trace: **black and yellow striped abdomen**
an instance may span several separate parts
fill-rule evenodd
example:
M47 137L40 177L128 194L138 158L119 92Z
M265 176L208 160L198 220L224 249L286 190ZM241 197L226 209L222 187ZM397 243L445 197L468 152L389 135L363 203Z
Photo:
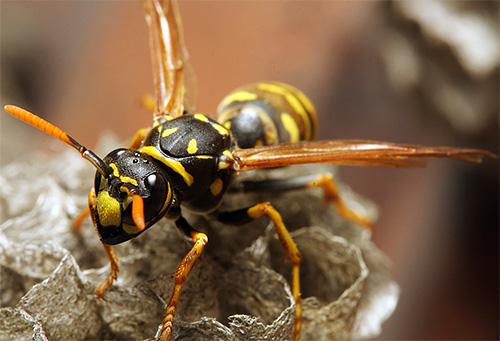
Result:
M312 140L316 138L318 129L318 122L315 108L307 97L300 91L294 87L287 84L276 82L258 82L236 89L223 99L218 108L218 121L231 131L232 136L239 148L250 148L263 145L275 145L285 142L296 142L306 140Z

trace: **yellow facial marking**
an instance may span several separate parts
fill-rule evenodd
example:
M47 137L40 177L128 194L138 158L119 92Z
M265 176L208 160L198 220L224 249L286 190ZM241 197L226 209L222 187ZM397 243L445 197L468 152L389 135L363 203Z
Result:
M120 180L125 183L129 183L135 186L138 186L138 184L136 180L129 177L123 176L122 177L121 175Z
M117 164L111 163L110 166L113 170L113 174L115 177L119 177L121 181L125 183L129 183L135 186L138 186L138 184L136 180L129 177L124 176L120 176L119 172L116 165Z
M158 125L157 129L159 133L161 133L163 129L163 125Z
M101 224L104 226L119 226L121 223L121 215L120 206L119 202L115 199L111 197L107 191L100 191L97 197L97 210Z
M167 198L166 198L160 211L160 214L165 211L165 210L171 202L172 198L172 194L171 187L169 182L167 182L168 187Z
M112 163L111 162L110 166L113 170L113 174L115 177L119 177L120 176L116 164Z
M223 186L223 183L221 179L216 179L210 186L210 190L213 196L217 196L221 191Z
M225 98L221 104L221 106L225 105L234 101L236 101L240 102L247 101L256 100L257 98L258 97L256 93L254 93L246 91L238 91L229 95Z
M162 133L162 137L164 137L168 136L172 134L178 130L177 126L176 128L173 128L167 129Z
M123 200L122 205L124 211L130 204L131 204L133 200L132 196L128 195L130 196L128 196Z
M231 122L230 121L226 121L225 123L224 121L224 127L228 130L230 130L231 126Z
M300 133L296 123L293 118L290 114L283 112L285 113L281 113L280 117L285 129L289 134L290 138L290 142L298 142L300 139Z
M180 162L166 158L155 148L152 146L144 146L139 151L154 158L158 160L167 166L180 175L188 186L191 186L194 181L193 176L186 171L184 167Z
M199 114L195 114L194 117L194 118L199 120L202 121L207 122L208 120L208 119L205 115L198 113Z
M188 144L187 151L190 154L195 154L198 150L197 143L196 139L191 139Z
M131 234L135 234L141 232L141 230L134 225L122 224L123 229L126 233Z

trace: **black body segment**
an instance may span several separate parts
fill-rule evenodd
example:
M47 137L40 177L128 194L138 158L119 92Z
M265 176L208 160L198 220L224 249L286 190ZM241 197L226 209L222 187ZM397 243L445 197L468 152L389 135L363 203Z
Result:
M231 142L229 131L221 125L201 114L182 116L171 120L163 119L147 135L139 151L158 161L162 168L167 173L178 199L182 201L182 206L198 213L209 213L218 207L229 184L231 176L234 172L229 166Z

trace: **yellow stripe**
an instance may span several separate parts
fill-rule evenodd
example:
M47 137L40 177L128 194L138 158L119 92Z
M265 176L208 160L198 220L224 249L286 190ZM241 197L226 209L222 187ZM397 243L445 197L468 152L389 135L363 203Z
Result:
M164 137L168 136L172 134L178 130L177 126L176 128L173 128L167 129L162 133L162 137Z
M229 131L223 126L219 124L214 124L213 127L222 135L228 135L229 133Z
M199 120L202 121L207 122L208 120L208 119L205 115L198 113L199 114L195 114L194 117L194 118Z
M237 91L233 93L224 98L222 102L219 107L224 106L234 101L240 102L247 101L256 100L259 96L255 93L250 92L246 91Z
M196 157L200 159L213 159L213 156L209 155L197 155Z
M168 188L168 194L166 200L165 200L163 205L160 211L160 213L164 211L168 206L172 200L172 193L171 189L170 182L167 182Z
M198 150L197 143L196 139L191 139L188 144L187 151L190 154L195 154Z
M132 178L124 176L120 176L120 180L125 183L129 183L135 186L138 186L138 184L136 180Z
M287 88L291 92L295 94L295 95L300 101L302 105L305 109L311 122L311 127L312 125L311 132L312 136L310 136L310 139L314 139L317 137L318 123L318 119L315 107L306 95L296 88L290 85L284 83L280 83L283 87Z
M193 176L186 171L184 167L180 162L169 159L164 157L157 149L152 146L146 146L139 149L139 151L154 158L158 160L177 173L182 177L187 185L191 186L194 181Z
M289 134L290 138L290 142L298 142L300 139L300 133L297 125L295 121L291 115L287 113L283 112L280 116L282 122L284 126L284 127Z
M289 91L286 84L280 83L259 83L256 87L260 90L266 91L278 94L284 96L287 101L302 119L304 123L305 127L305 139L310 141L312 131L310 118L308 114L303 105L293 92Z

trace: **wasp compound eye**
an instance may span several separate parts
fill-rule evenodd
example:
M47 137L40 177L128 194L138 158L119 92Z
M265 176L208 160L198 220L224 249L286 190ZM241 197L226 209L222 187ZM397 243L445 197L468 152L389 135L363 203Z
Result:
M156 174L150 174L145 180L145 184L148 189L150 189L150 191L154 191L156 189L157 183L157 178Z

